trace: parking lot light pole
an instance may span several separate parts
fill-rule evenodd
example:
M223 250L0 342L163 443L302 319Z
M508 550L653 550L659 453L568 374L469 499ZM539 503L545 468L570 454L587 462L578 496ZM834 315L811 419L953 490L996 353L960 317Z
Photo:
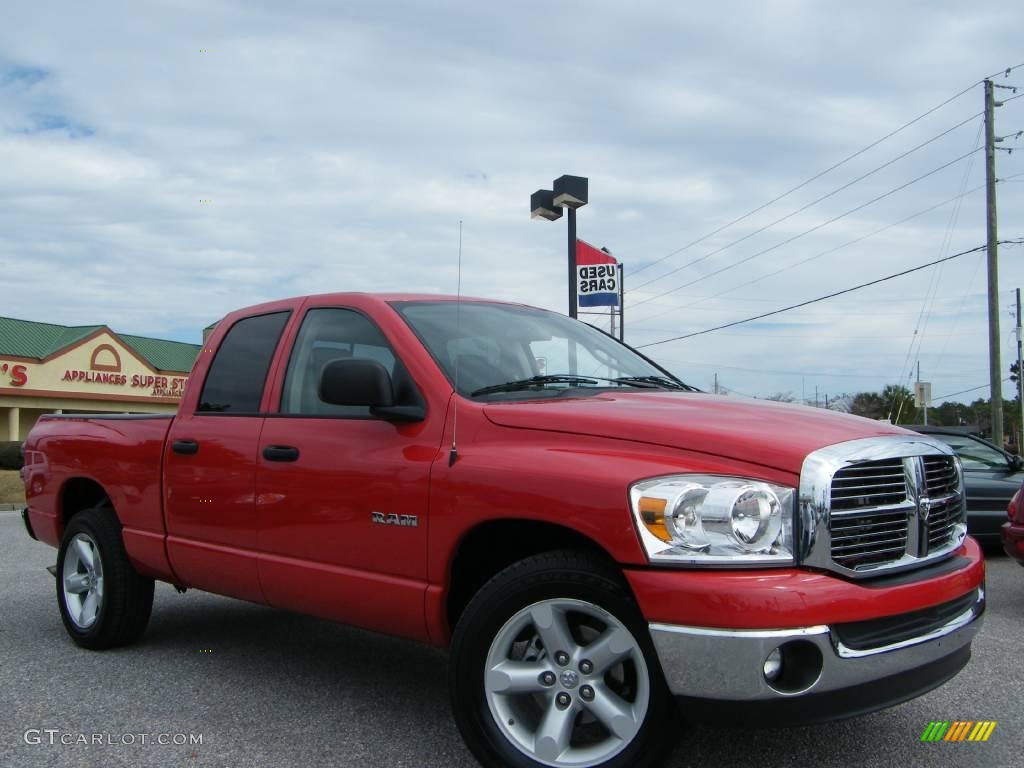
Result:
M568 284L568 313L571 318L577 318L576 270L576 209L588 203L588 178L579 176L563 175L554 181L551 190L540 189L533 193L530 198L531 218L542 218L553 221L561 217L563 208L568 210L568 245L567 262Z

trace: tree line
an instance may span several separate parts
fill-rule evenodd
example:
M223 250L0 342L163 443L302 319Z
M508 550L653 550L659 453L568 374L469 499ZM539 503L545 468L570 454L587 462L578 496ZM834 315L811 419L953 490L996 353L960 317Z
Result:
M911 390L901 385L888 384L881 391L869 392L845 393L837 396L829 396L819 401L818 405L833 410L877 420L886 420L899 425L920 425L925 423L924 411L914 405L914 397ZM967 427L983 436L991 436L991 401L986 398L978 398L970 403L948 401L928 409L927 424L935 426ZM1019 399L1008 400L1004 398L1004 433L1014 445L1018 440L1021 427L1021 412ZM783 402L800 402L791 392L778 392L765 399ZM1016 362L1011 370L1011 379L1016 380ZM813 406L815 402L811 401L805 404Z

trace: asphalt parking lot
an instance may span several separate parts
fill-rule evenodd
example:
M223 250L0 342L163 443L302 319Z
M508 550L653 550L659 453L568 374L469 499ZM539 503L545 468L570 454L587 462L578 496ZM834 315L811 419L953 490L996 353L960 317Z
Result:
M0 513L0 766L176 767L469 766L477 765L462 745L449 713L442 651L280 611L196 592L178 595L169 586L158 586L152 621L140 645L98 654L78 649L66 638L55 604L53 580L44 569L56 559L54 549L29 540L16 513ZM974 658L957 679L930 694L890 710L842 722L804 728L757 729L747 722L734 729L681 728L671 766L960 766L1020 766L1024 734L1024 569L1002 556L989 557L986 626L974 644ZM998 720L988 743L921 743L920 735L931 720ZM124 743L82 744L78 733ZM201 734L202 744L173 743Z

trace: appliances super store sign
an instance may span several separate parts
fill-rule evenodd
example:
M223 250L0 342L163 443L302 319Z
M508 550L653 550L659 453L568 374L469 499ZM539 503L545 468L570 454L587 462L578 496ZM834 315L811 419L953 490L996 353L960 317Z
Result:
M80 368L62 365L59 359L49 363L25 363L0 360L0 389L11 388L11 392L20 390L31 395L68 393L81 397L93 394L111 395L120 390L124 395L160 399L181 399L188 377L156 374L128 363L129 369L122 368L122 355L109 345L102 345L94 350L87 365Z
M136 374L129 376L119 373L73 370L66 370L61 382L78 382L94 384L103 384L123 387L128 386L134 390L145 390L148 395L155 397L168 397L181 398L188 377L172 377L156 375L140 375Z

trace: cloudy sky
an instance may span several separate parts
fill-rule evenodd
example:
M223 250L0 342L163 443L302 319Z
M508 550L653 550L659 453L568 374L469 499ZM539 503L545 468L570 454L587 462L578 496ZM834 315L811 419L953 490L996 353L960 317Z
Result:
M979 148L983 93L980 85L828 173L731 226L724 227L995 73L1024 62L1021 6L939 2L515 2L108 2L5 3L0 15L0 266L2 315L72 324L106 323L116 330L198 342L201 328L236 307L282 296L336 290L455 292L459 220L464 221L463 292L565 310L565 223L529 220L528 194L565 172L590 177L591 203L579 213L579 236L613 251L627 266L627 341L641 345L771 311L976 247L984 242L984 157ZM938 396L988 382L984 252L828 301L718 332L644 349L693 384L710 389L715 374L732 391L752 395L856 392L906 380L916 360ZM1000 237L1024 238L1024 139L1006 139L998 159ZM1004 246L999 254L1004 368L1014 355L1012 290L1024 283L1024 246ZM1023 98L997 110L997 135L1024 130ZM1024 67L995 82L1024 87ZM953 399L988 396L985 386Z

